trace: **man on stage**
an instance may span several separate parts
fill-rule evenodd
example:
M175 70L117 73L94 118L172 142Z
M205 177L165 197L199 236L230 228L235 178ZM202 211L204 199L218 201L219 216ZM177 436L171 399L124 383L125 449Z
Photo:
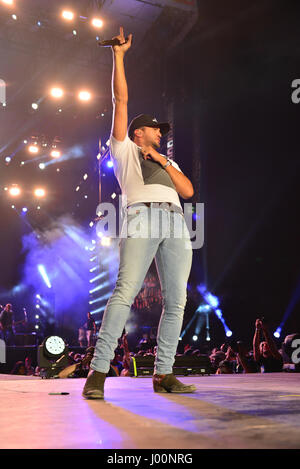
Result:
M90 312L87 313L86 332L87 346L90 347L94 345L94 338L96 334L96 325L95 321L92 316Z
M118 277L114 291L107 304L98 337L89 375L83 390L83 396L88 399L104 399L104 384L118 340L121 335L129 315L131 306L142 285L154 257L157 266L163 298L163 309L158 330L153 386L155 392L191 393L196 390L194 385L185 385L176 379L172 371L183 319L186 297L186 289L192 261L192 250L189 233L186 226L178 194L185 200L193 196L193 187L188 178L182 173L177 164L158 152L161 137L169 131L170 127L168 123L160 123L154 117L143 114L133 119L127 131L128 119L127 111L128 93L124 65L124 57L132 42L131 34L126 42L122 26L118 38L120 44L112 47L113 57L112 93L113 97L113 118L110 148L115 174L127 202L125 207L126 215L120 238L120 263Z
M12 306L9 302L0 313L0 338L1 338L5 341L7 345L14 345L14 334L13 323L14 325L13 317L13 313Z

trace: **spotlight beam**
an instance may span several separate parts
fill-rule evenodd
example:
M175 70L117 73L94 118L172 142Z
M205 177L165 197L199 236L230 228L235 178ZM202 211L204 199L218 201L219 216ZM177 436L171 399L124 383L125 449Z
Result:
M106 306L103 306L99 308L90 312L92 314L94 314L104 311L105 307Z
M107 281L99 285L93 289L88 292L91 294L102 289L107 287L108 285L109 287L109 282Z
M107 299L110 298L111 294L111 292L107 293L107 294L95 299L96 300L90 300L89 304L94 304L94 303L102 301Z
M95 277L89 280L91 281L88 282L93 283L98 280L105 276L108 273L106 272L101 272L100 274ZM90 271L91 273L91 268Z
M49 289L53 287L52 286L49 278L46 271L45 267L41 264L40 263L37 267L39 272L45 283Z

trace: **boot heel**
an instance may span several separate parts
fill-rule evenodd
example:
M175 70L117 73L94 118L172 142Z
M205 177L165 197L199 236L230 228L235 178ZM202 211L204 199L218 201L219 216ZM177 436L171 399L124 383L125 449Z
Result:
M159 393L167 393L168 391L163 387L156 384L155 383L153 387L154 391L154 392Z
M153 386L154 392L161 393L191 393L196 391L196 385L186 385L182 383L172 374L168 374L166 375L153 375Z

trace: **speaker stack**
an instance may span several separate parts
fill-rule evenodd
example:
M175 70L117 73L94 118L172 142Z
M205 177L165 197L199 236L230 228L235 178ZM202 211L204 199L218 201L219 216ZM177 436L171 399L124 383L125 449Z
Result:
M195 356L176 356L174 365L173 366L173 371L174 375L180 376L197 375L210 375L211 370L211 366L210 362L209 357L205 355ZM130 375L135 377L142 376L153 375L154 369L154 356L148 355L150 356L141 356L131 357L129 371L130 371Z
M32 332L34 333L16 333L14 336L14 342L16 346L33 346L37 345L37 337L36 333Z

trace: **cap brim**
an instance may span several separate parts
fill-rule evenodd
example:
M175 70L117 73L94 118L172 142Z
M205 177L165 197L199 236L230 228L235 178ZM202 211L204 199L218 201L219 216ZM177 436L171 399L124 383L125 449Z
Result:
M157 125L153 125L153 127L159 127L160 129L160 131L163 137L165 135L169 132L170 128L170 124L168 123L158 123Z
M143 123L139 126L137 127L131 123L129 126L128 130L128 134L130 137L133 136L134 130L144 126L147 127L160 128L160 131L163 137L165 135L170 131L170 124L168 123L161 123L157 122L150 123L146 122L148 123Z

